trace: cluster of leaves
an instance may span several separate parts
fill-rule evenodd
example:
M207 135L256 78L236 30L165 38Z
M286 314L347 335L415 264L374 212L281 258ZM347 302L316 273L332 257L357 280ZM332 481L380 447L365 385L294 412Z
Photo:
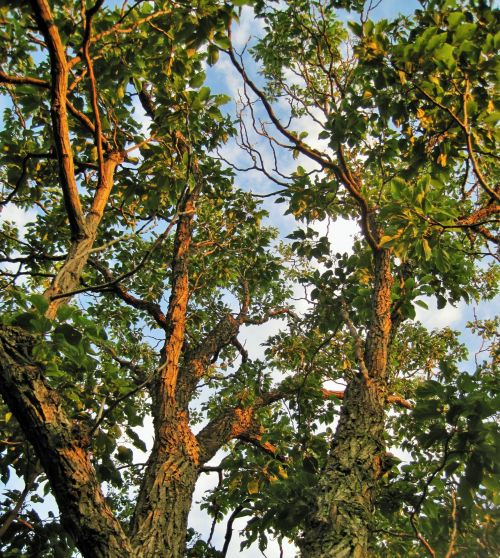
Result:
M412 535L411 521L437 552L445 554L450 546L461 556L490 556L498 553L498 508L499 490L498 451L499 445L498 414L498 349L494 348L486 360L478 364L475 372L461 371L464 347L457 346L456 336L446 332L448 349L459 349L458 353L442 354L434 363L432 378L420 382L414 395L416 405L408 417L402 416L392 421L396 443L405 451L402 464L388 473L379 501L382 524L378 526L384 534L376 544L382 557L388 548L398 556L405 549L409 556L418 555L420 550L407 542ZM496 334L490 331L489 341L493 341Z
M2 200L32 212L33 218L22 232L6 220L1 226L2 296L2 325L16 325L38 336L33 356L44 368L48 384L56 389L69 416L92 433L92 458L100 481L104 483L109 503L124 524L129 522L147 448L142 427L149 407L143 387L160 360L157 349L158 325L147 311L132 307L116 297L112 289L92 288L127 274L126 291L150 304L165 308L171 287L170 264L173 252L173 233L167 234L176 223L179 199L195 185L194 165L203 182L190 254L190 301L187 338L194 345L228 313L236 312L245 295L252 301L248 312L258 320L287 297L288 288L283 281L282 255L274 247L276 231L261 224L267 214L251 196L233 188L234 176L207 154L234 134L232 123L220 108L229 98L213 94L205 85L204 63L216 63L230 17L236 18L232 5L204 0L193 9L192 3L140 2L129 8L103 6L94 22L91 46L98 83L102 130L117 150L132 149L118 170L91 260L82 275L82 287L99 295L83 296L79 303L60 306L55 321L44 317L48 302L42 294L66 257L71 237L60 189L51 125L49 86L4 86L9 98L0 132ZM51 83L50 61L36 33L32 14L19 3L0 3L0 15L5 27L1 51L3 73ZM78 120L71 120L71 137L82 204L88 205L93 196L97 171L97 151L92 133ZM34 459L12 414L2 405L5 424L0 463L3 481L24 477L27 465ZM54 18L70 61L79 59L83 33L79 2L54 7ZM91 114L91 99L85 74L76 61L68 98L77 112ZM15 553L52 528L62 534L57 517L36 521L35 534L24 528L8 539L8 547ZM221 354L221 374L211 379L212 387L225 389L229 403L239 385L225 380L226 360L235 356L231 346ZM58 543L47 535L46 544L72 552L64 534ZM13 507L14 491L3 502L7 510ZM43 475L36 482L47 487L42 502L50 490ZM30 508L21 515L29 522Z
M249 360L229 344L218 354L203 385L213 391L191 415L191 424L218 416L223 406L250 405L281 376L288 378L279 385L288 400L257 412L261 428L255 449L240 441L230 445L220 466L225 476L203 505L217 521L228 515L249 517L243 547L257 542L264 551L268 535L298 540L313 506L341 401L323 390L325 381L348 382L357 370L356 343L348 324L362 337L370 323L375 264L366 237L358 236L350 252L333 254L328 236L316 233L313 221L366 217L331 167L312 175L299 165L278 202L303 225L289 236L289 247L277 248L277 230L261 225L267 214L250 194L234 189L234 175L208 154L235 134L233 123L221 108L228 99L205 86L205 63L216 65L220 50L231 47L225 29L236 16L230 4L203 0L196 2L138 2L129 10L106 7L95 21L96 63L103 130L120 150L135 148L120 167L93 255L82 276L82 288L92 293L59 309L56 321L44 317L48 301L41 295L65 257L71 234L59 189L46 87L6 86L12 101L5 110L0 177L7 196L20 208L37 209L23 237L13 224L1 224L1 262L20 265L18 271L2 273L2 325L17 325L39 336L34 356L44 367L49 385L56 388L70 416L92 430L92 456L112 508L124 524L130 519L146 446L140 429L149 408L141 387L158 364L159 325L148 312L117 297L112 278L123 277L122 286L146 303L164 308L172 287L170 265L174 250L173 234L165 234L176 223L181 196L196 186L195 167L204 180L191 244L186 345L196 345L227 313L237 313L244 297L250 297L249 317L257 323L291 296L287 277L298 277L310 300L306 318L289 317L287 330L268 340L265 361ZM373 527L375 554L419 556L416 540L423 536L441 553L453 543L462 556L494 555L497 549L498 461L492 451L498 446L498 353L492 352L473 374L458 370L466 352L449 329L431 334L421 326L408 323L431 296L438 306L494 296L498 287L498 269L478 267L477 260L491 249L490 191L498 175L494 162L495 107L491 99L497 36L491 33L499 13L480 6L470 10L455 0L429 2L411 18L343 24L332 7L363 11L362 3L294 0L283 4L255 2L256 13L266 21L265 37L252 49L267 82L265 93L271 101L288 96L292 121L314 116L327 163L341 154L357 177L379 237L379 247L392 252L394 319L401 323L389 356L389 390L416 402L412 413L396 410L388 418L388 442L408 452L408 463L386 468ZM5 73L50 81L50 64L40 44L31 39L32 20L19 3L0 3L0 16L7 26L0 52ZM71 546L56 520L44 522L31 509L22 514L34 530L9 533L9 555L47 555L49 546L66 557ZM3 481L24 476L33 459L17 423L5 407L1 408L6 445L0 446L0 471ZM76 120L71 133L82 200L86 205L94 194L97 152L92 133ZM70 57L78 58L83 36L77 1L55 8L55 19ZM70 83L70 99L77 111L91 113L91 100L82 74ZM188 556L216 557L222 554L193 534ZM310 263L306 269L287 270L284 261L291 253ZM493 337L497 322L473 325L486 338ZM10 510L20 494L10 490L2 506ZM307 132L292 133L292 137L306 142ZM349 324L341 310L348 307ZM300 79L288 82L290 72Z

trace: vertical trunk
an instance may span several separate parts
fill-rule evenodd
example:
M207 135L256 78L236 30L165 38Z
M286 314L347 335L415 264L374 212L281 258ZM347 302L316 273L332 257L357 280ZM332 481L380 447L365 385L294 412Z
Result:
M155 432L155 441L140 490L132 523L132 542L137 555L143 558L183 558L187 520L196 481L199 461L199 450L198 443L189 426L187 405L179 405L176 396L180 362L186 327L186 314L189 295L188 258L192 235L192 225L197 192L187 195L182 204L174 242L174 252L172 266L172 287L167 316L168 327L160 372L155 380L151 391Z
M378 474L378 463L384 447L383 435L384 431L384 402L378 387L373 384L366 386L364 379L356 378L349 385L345 392L341 416L329 457L327 466L320 481L321 492L317 499L317 510L306 531L301 548L303 558L362 558L367 556L369 522L373 507L373 500Z
M373 503L380 474L380 465L384 450L384 431L387 357L391 327L391 294L392 278L390 270L390 252L382 249L375 252L375 279L372 303L372 317L365 344L364 363L369 377L359 374L349 384L345 392L340 419L325 469L320 482L320 493L316 502L316 509L306 529L301 545L302 558L364 558L368 556L369 525L373 511Z
M183 558L184 554L188 515L191 507L192 498L198 475L198 445L194 436L189 427L187 414L179 409L172 409L173 413L157 435L136 506L132 527L132 543L137 556L143 558Z

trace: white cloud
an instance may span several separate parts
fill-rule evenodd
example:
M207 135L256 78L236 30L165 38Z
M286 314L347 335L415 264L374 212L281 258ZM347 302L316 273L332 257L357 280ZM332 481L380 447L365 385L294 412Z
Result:
M235 101L238 99L238 91L243 88L243 83L241 77L234 67L227 55L221 55L217 63L213 68L216 79L213 74L207 82L215 91L227 94L232 95Z
M421 299L429 306L429 309L425 309L419 306L416 306L416 319L422 322L422 323L428 330L443 328L463 321L466 305L465 303L461 303L456 306L448 304L442 309L438 310L435 298L428 298L426 297Z
M334 222L329 222L326 220L314 223L313 227L321 236L327 236L331 246L331 252L334 253L345 253L343 252L352 253L352 249L355 235L359 232L359 226L357 222L353 220L348 220L343 218L339 218Z
M0 209L0 221L8 221L14 223L18 228L21 239L24 238L26 231L26 226L29 222L33 222L36 218L36 213L34 210L30 210L26 211L11 203L9 203L2 209Z
M232 38L233 46L237 48L241 48L248 44L248 42L252 39L260 36L264 29L264 24L263 20L255 18L254 13L252 8L245 6L242 10L239 23L233 25L232 32Z
M9 202L5 207L0 208L0 222L11 222L17 226L19 233L19 239L24 240L26 233L26 227L28 223L33 222L36 218L36 212L32 210L24 210ZM19 263L5 262L0 265L4 271L9 272L16 273L19 267ZM18 277L18 284L24 284L26 281L26 277ZM18 256L19 252L15 250L9 255L12 257Z

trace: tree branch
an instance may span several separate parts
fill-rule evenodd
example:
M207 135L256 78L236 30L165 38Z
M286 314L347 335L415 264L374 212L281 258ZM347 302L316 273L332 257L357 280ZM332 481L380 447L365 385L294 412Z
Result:
M377 252L380 248L377 240L372 233L369 221L370 208L366 199L362 194L356 181L350 172L341 147L338 148L337 154L340 164L336 164L327 156L304 142L295 134L291 132L284 126L276 115L271 105L263 91L253 82L246 72L243 66L237 59L231 45L228 50L220 49L228 54L234 66L240 74L244 81L259 99L262 103L271 121L278 131L280 133L291 142L298 151L320 165L323 169L327 169L332 172L335 176L345 187L358 204L361 212L361 221L363 232L368 243L374 252ZM231 39L231 31L229 23L228 28L228 35L230 41Z
M147 312L156 322L162 329L167 330L167 322L165 314L161 310L161 306L153 302L144 300L137 297L128 292L113 276L110 270L95 260L89 260L89 263L101 273L108 281L111 286L110 289L120 297L124 302L137 309Z
M125 279L137 273L149 259L154 251L161 243L168 234L177 220L178 216L176 214L166 229L155 241L149 250L145 254L139 263L139 264L130 270L117 277L111 281L97 285L74 290L63 293L59 293L51 296L51 300L56 300L69 297L86 292L99 292L113 287Z
M85 18L84 38L82 49L88 72L90 85L90 97L94 115L95 125L95 144L97 149L99 176L99 185L103 182L104 166L103 147L101 138L102 134L102 126L99 111L97 87L92 60L90 56L89 48L92 31L92 19L103 4L104 0L97 0L96 4L90 9L86 11Z
M22 491L13 508L6 513L2 519L3 521L0 527L0 540L4 537L9 528L17 517L29 493L32 489L37 475L32 475L25 480L25 485Z
M276 390L262 395L256 398L249 407L237 406L224 411L205 426L196 437L200 448L200 464L202 465L212 458L222 445L232 439L246 434L250 429L255 427L254 420L254 415L255 411L269 405L286 397L287 395L285 391Z
M9 75L0 70L0 84L23 85L31 85L49 90L51 89L50 83L44 80L28 76L21 76ZM66 98L66 105L69 112L86 128L95 135L95 126L89 118L82 112L77 109L70 100ZM113 147L104 135L101 135L101 140L104 147L108 152L112 151Z
M86 237L87 233L80 199L76 182L72 148L71 147L67 117L67 107L68 67L65 50L47 0L30 0L38 26L46 42L49 51L51 67L51 114L53 127L54 141L58 158L59 168L59 174L66 210L69 220L73 239Z
M230 543L232 538L233 528L233 524L238 515L244 508L244 504L241 504L233 510L229 518L227 523L225 536L223 548L221 554L222 558L226 558Z

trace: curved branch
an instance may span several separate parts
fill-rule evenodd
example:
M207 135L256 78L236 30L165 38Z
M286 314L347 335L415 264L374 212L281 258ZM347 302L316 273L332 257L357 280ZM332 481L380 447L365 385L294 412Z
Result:
M244 504L241 504L233 510L229 518L227 523L224 543L223 548L221 554L222 558L226 558L230 543L232 538L233 528L233 524L238 515L244 508Z
M110 289L115 293L125 302L136 309L145 311L151 316L162 329L167 330L167 322L165 314L161 310L161 306L153 302L144 300L137 297L128 292L113 276L110 270L95 260L89 260L90 265L97 269L108 281L111 285Z

